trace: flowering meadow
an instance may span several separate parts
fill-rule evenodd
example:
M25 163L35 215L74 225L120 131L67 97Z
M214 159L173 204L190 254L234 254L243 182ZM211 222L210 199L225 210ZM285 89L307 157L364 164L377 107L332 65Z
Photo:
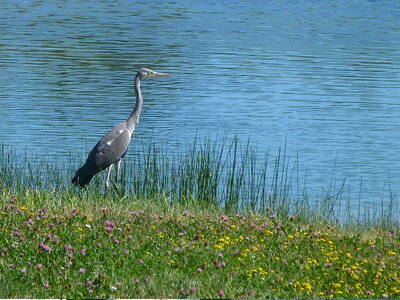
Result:
M245 213L237 214L226 214L216 208L200 208L192 203L185 205L172 205L161 200L120 198L116 195L94 201L79 194L51 193L28 189L17 196L6 190L0 191L0 298L151 298L332 298L400 298L400 236L397 229L347 227L316 220L312 223L296 215L277 217L273 215Z

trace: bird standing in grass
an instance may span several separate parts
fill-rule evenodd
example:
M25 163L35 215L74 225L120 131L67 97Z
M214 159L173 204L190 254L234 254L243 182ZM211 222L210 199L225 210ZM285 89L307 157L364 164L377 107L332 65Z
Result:
M106 134L94 147L89 154L87 159L84 165L76 171L72 181L76 186L83 187L89 184L94 175L103 170L108 168L107 178L105 184L105 192L109 191L110 183L110 176L113 165L115 166L115 184L118 185L118 173L121 161L127 151L134 130L138 122L143 103L143 99L140 88L141 80L145 78L150 78L166 76L170 74L156 72L146 68L141 68L136 75L134 84L136 97L136 103L133 111L127 120L117 125Z

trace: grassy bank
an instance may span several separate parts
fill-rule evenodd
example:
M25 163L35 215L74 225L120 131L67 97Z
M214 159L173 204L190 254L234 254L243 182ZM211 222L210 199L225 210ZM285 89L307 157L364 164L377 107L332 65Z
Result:
M298 217L278 218L264 214L226 214L216 207L205 209L193 203L171 205L168 201L126 198L100 198L95 202L83 196L29 190L18 196L3 191L0 212L0 244L2 252L0 262L0 297L46 298L65 297L84 298L127 297L131 298L166 297L170 298L185 297L227 298L252 297L258 298L277 297L281 298L342 297L373 298L400 297L400 241L397 229L385 230L377 228L359 229L334 226L322 221L310 223Z
M128 157L121 176L121 188L103 196L103 176L97 177L88 189L78 190L70 186L70 177L77 165L71 155L64 163L28 158L17 161L12 149L0 148L0 297L51 298L61 297L88 298L192 297L225 298L255 297L303 298L318 297L373 298L400 297L400 242L395 198L373 218L360 220L352 213L343 209L341 192L328 189L322 198L312 202L305 188L292 178L297 168L291 166L284 149L272 161L266 153L265 159L259 159L249 144L241 145L236 139L231 142L224 141L219 144L207 141L186 146L171 154L154 145L135 148L132 157Z

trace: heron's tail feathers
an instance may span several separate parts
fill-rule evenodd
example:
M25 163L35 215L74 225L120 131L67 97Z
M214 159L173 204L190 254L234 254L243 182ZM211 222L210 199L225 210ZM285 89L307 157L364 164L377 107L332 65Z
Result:
M76 185L76 186L83 187L89 184L94 175L95 174L88 174L85 171L84 167L83 167L79 169L78 170L72 180L72 183Z

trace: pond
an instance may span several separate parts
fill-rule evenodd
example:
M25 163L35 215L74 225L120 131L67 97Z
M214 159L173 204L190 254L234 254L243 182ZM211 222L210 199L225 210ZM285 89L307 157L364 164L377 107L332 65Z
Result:
M273 158L286 145L287 156L298 166L298 176L307 180L311 192L319 194L336 178L338 185L345 180L345 189L354 199L367 205L376 203L400 192L400 38L400 3L389 1L353 1L349 2L313 1L282 2L278 1L203 1L196 3L173 1L162 3L155 1L73 1L57 2L27 1L21 2L5 1L0 4L2 15L0 22L0 143L14 146L17 153L46 153L61 158L73 153L88 152L102 135L129 115L134 105L133 82L136 70L143 66L170 73L172 77L142 82L144 109L136 131L134 143L155 142L162 145L194 141L196 137L215 137L217 133L236 135L245 143L249 140L259 153L269 151Z

